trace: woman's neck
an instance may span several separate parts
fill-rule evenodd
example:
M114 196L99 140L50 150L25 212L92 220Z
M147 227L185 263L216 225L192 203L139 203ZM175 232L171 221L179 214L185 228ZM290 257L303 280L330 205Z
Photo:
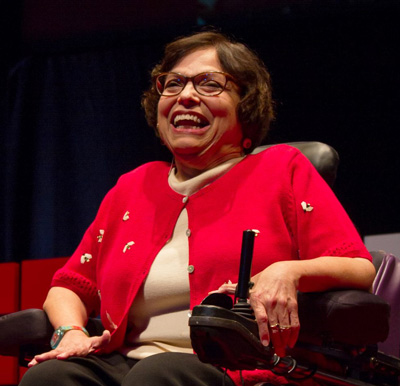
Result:
M199 163L198 156L195 157L197 158L192 160L188 159L184 159L177 157L175 158L176 172L176 179L179 181L186 181L201 174L206 171L214 168L228 161L233 159L242 158L243 154L240 152L231 152L233 153L226 154L217 158L214 158L208 162Z

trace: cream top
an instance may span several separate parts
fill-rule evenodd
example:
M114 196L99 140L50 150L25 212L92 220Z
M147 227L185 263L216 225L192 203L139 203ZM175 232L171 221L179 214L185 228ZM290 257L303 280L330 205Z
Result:
M142 359L153 354L170 351L192 353L188 324L190 299L189 282L190 267L188 265L188 216L185 207L181 212L174 229L173 236L157 255L153 263L148 276L139 291L133 303L129 313L127 334L125 344L120 351L129 358ZM216 180L244 158L240 157L226 162L189 180L181 182L176 179L174 169L169 173L168 181L171 188L182 195L189 196Z

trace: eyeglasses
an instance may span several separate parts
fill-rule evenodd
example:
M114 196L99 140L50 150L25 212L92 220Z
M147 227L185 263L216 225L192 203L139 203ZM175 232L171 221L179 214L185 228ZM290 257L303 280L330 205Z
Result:
M162 73L155 77L154 82L158 93L162 96L175 96L181 93L189 81L191 81L195 89L200 95L207 96L215 96L221 94L225 89L228 81L234 81L234 78L229 74L222 72L206 72L198 74L192 77L187 77L181 74L172 72L168 72L166 73Z

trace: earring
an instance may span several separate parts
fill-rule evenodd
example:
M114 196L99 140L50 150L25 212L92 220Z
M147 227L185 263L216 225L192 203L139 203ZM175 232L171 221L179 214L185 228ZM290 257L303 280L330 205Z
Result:
M242 145L244 149L248 149L252 146L252 142L250 138L245 138L242 143Z

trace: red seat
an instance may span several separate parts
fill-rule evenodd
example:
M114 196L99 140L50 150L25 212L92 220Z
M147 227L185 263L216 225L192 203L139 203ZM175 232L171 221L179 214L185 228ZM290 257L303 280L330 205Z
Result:
M20 310L32 308L37 308L41 309L50 287L52 277L56 270L62 267L69 258L52 258L50 259L26 260L21 263L21 277ZM27 367L19 367L19 380L27 370Z
M27 260L20 263L0 263L0 315L12 313L21 310L32 308L37 308L41 309L49 289L52 277L55 271L64 265L68 258L50 258L52 259ZM26 368L19 367L18 362L19 358L10 356L0 356L0 385L17 385Z
M0 263L0 315L14 312L19 310L20 292L20 264L11 262L13 263ZM18 383L18 358L9 356L0 356L0 385L10 385Z
M50 258L52 259L28 260L21 262L21 292L20 309L22 310L32 308L41 308L49 290L52 277L56 270L62 267L69 258Z

